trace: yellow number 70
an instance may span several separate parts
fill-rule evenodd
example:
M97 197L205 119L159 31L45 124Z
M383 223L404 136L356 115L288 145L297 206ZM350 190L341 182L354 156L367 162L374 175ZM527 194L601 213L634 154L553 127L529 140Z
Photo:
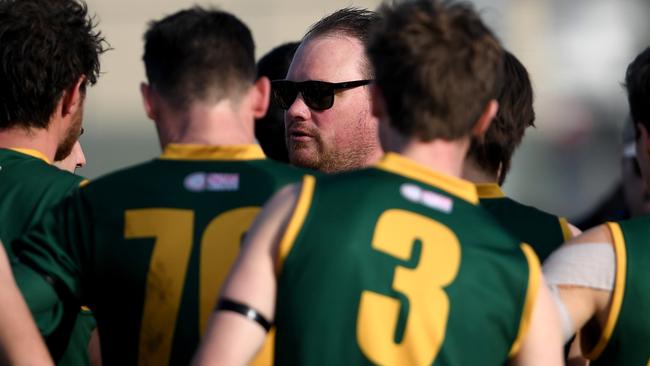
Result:
M125 213L125 239L134 239L155 237L155 241L147 277L139 346L138 365L168 365L173 336L184 286L186 273L194 239L194 211L185 209L152 208L128 210ZM199 295L200 337L203 333L209 317L215 305L218 293L228 272L238 253L242 236L250 226L260 210L260 207L242 207L225 212L215 217L206 227L200 240Z

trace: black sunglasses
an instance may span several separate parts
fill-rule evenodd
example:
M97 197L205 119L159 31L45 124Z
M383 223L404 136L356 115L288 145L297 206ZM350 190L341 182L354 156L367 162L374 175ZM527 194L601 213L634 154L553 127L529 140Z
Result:
M275 80L271 82L272 88L272 102L277 106L286 110L292 105L298 94L300 92L306 105L310 108L316 110L325 110L331 108L334 102L334 97L337 90L353 88L369 84L373 80L362 80L334 83L320 81L310 80L299 82L295 82L287 80Z

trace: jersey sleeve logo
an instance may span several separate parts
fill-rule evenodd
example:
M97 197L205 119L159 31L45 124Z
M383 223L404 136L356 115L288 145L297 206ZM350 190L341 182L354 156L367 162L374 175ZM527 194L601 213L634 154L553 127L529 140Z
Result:
M414 184L406 183L401 185L400 190L401 195L407 200L419 204L421 204L429 208L434 209L449 214L453 208L453 201L452 199L441 194L426 190Z

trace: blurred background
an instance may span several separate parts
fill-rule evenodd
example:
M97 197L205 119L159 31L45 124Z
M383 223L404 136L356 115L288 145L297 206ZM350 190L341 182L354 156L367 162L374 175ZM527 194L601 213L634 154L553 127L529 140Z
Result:
M506 193L523 202L574 220L580 219L617 185L621 174L621 128L628 112L623 84L625 68L634 56L650 44L650 3L646 0L478 0L473 2L503 42L528 68L535 89L536 129L530 129L516 155L504 189ZM145 78L141 59L143 46L142 37L148 22L195 4L215 6L235 14L249 25L255 38L258 58L279 44L300 39L307 27L323 16L339 8L350 5L375 9L381 1L297 0L256 1L252 0L232 0L208 2L191 0L87 0L91 13L95 13L101 29L113 49L102 57L103 74L97 85L88 91L82 142L89 164L77 172L91 179L122 167L150 159L161 154L153 123L146 118L141 105L139 85Z

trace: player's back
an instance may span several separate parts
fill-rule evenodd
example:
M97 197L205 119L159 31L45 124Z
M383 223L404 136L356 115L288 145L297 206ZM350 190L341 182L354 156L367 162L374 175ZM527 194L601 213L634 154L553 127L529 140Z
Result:
M608 223L613 238L616 255L616 273L615 286L612 294L611 309L601 335L593 347L583 348L589 359L593 360L591 365L645 365L650 364L650 348L647 343L650 338L650 314L648 310L650 306L650 272L647 268L650 264L650 216L645 216L615 223Z
M535 251L542 263L551 253L572 236L568 223L565 219L540 210L534 207L522 204L504 195L497 184L476 184L481 205L494 216L496 220L520 240L529 244Z
M300 179L302 172L287 165L266 160L258 147L209 147L168 145L164 157L97 179L78 191L52 214L54 223L44 222L40 229L49 242L58 242L58 250L67 252L72 262L69 267L51 261L39 253L38 245L29 237L24 257L49 275L64 282L73 293L94 310L101 334L102 356L105 364L188 364L214 306L220 287L238 252L241 239L266 200L282 186ZM62 225L66 228L63 233L54 228Z
M506 361L518 335L528 289L535 291L539 268L532 269L530 287L527 257L538 267L532 250L521 251L518 241L504 231L478 204L475 188L471 183L436 174L402 157L389 153L376 168L330 177L316 178L313 188L305 181L298 206L288 228L305 221L298 231L289 230L280 245L280 260L276 317L276 363L283 365L386 364L440 365L501 364Z
M59 169L47 163L44 157L39 152L32 150L22 150L0 149L0 237L7 248L12 241L21 235L39 219L44 213L70 193L82 181L81 177Z

